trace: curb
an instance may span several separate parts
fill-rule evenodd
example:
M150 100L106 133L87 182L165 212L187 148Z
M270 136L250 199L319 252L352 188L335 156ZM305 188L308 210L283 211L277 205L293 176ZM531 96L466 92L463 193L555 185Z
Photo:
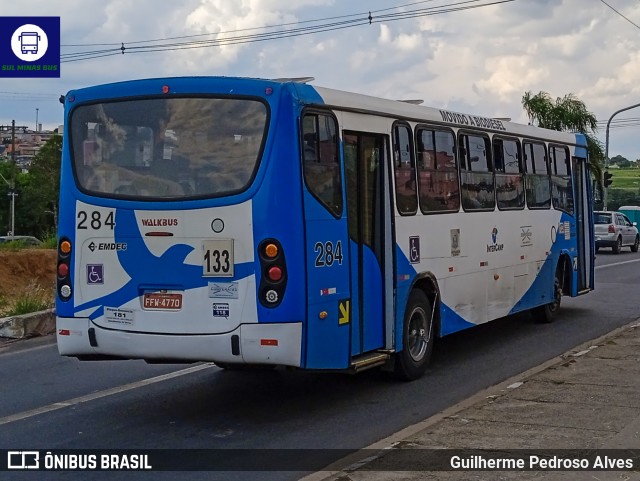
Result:
M55 332L55 308L22 315L0 318L0 338L21 339L31 337L44 336Z
M488 399L499 397L509 390L540 373L573 359L579 358L588 352L629 331L640 328L640 317L627 324L595 338L584 342L565 352L525 371L509 378L492 386L485 388L452 406L423 420L402 429L361 449L350 455L335 461L321 470L302 477L299 481L339 481L351 479L347 473L356 471L363 466L374 461L387 450L393 449L402 444L405 439L412 437L426 429L448 418L457 416L461 412ZM381 454L375 455L370 454L375 450Z

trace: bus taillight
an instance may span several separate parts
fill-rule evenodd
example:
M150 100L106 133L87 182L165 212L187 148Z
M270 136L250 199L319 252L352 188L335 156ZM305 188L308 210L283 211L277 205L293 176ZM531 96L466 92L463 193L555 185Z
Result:
M273 243L267 243L264 249L265 254L268 258L272 259L276 257L277 256L279 251L277 245Z
M258 251L262 274L259 289L259 298L262 304L267 307L275 307L281 303L286 287L286 265L284 252L279 242L274 239L266 239L258 246Z
M71 245L70 241L66 240L60 241L60 245L59 249L61 254L65 255L69 255L71 251Z
M68 276L69 270L69 265L63 262L59 264L58 265L58 276L60 277L64 277Z
M269 278L272 282L277 282L281 280L282 276L282 271L280 267L277 266L273 266L268 269L267 273Z
M57 283L57 288L60 299L67 302L71 297L72 291L70 273L70 255L72 251L72 245L70 241L66 239L61 239L58 245Z

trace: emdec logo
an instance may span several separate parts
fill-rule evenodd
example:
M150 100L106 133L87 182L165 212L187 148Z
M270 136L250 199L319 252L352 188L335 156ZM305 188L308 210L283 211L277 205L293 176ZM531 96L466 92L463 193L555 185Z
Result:
M0 17L0 77L8 78L29 77L45 77L60 78L60 17Z

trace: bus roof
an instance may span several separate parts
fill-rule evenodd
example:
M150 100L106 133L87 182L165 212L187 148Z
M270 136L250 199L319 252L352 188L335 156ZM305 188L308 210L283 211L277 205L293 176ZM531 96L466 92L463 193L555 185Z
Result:
M390 100L361 94L314 86L326 105L340 109L374 113L385 116L421 122L437 123L457 128L479 128L500 133L533 138L543 138L547 140L586 146L586 140L582 134L563 132L516 123L500 119L496 119L475 115L456 112L424 106L400 100Z
M128 94L134 96L147 93L150 86L160 82L167 82L171 85L176 81L182 83L182 91L189 90L225 88L234 83L238 83L258 89L266 87L292 89L296 91L298 99L305 105L318 105L342 110L367 113L410 121L434 123L455 128L473 128L501 134L541 139L586 147L586 139L583 134L562 132L521 124L499 119L429 107L406 101L385 99L367 95L311 85L312 77L265 79L241 77L205 76L201 77L174 77L141 79L94 86L73 91L67 94L83 92L82 97L104 97L106 92L111 93L105 97L120 96L121 86L126 86Z

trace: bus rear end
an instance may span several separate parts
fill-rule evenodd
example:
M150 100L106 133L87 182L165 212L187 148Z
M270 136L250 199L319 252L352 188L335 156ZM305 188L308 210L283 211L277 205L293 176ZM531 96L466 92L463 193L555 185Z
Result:
M70 92L65 98L66 114L60 205L57 296L57 340L60 354L85 359L142 359L158 362L191 361L301 365L302 316L288 306L281 308L288 281L287 256L296 254L297 247L286 238L284 218L261 228L254 218L274 196L264 188L268 161L266 151L275 148L269 140L278 106L273 87L266 87L264 82L246 80L234 83L231 79L160 79L108 85Z

